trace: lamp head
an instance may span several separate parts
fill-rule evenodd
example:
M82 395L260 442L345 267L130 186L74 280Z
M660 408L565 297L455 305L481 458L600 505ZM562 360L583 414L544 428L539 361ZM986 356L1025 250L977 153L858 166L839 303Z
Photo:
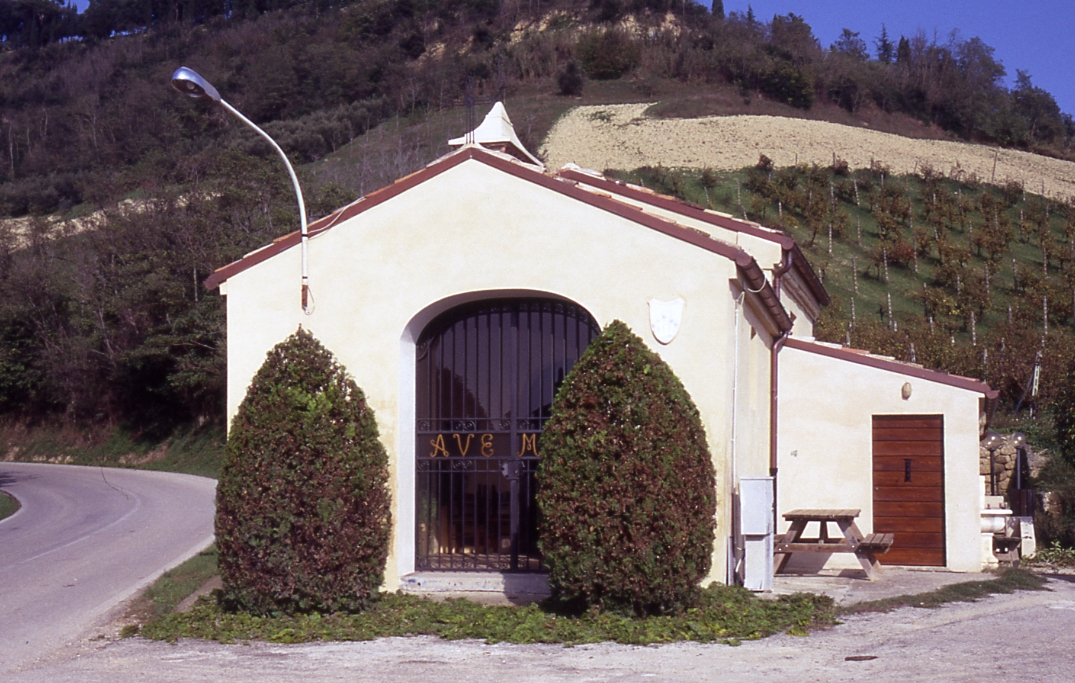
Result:
M172 85L176 90L193 98L202 100L207 99L217 102L221 102L221 97L216 89L205 79L192 69L184 66L179 68L173 73L171 81Z
M982 444L988 451L993 451L1000 447L1001 439L1000 435L994 431L990 430L985 435Z
M1014 432L1010 437L1012 444L1015 448L1022 448L1026 445L1027 441L1026 435L1020 432Z

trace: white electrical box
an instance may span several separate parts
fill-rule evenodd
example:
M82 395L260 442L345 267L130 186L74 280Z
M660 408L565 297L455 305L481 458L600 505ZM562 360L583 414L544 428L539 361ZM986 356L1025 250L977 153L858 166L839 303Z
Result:
M774 532L773 477L743 477L740 481L740 530L743 535L768 535Z
M1036 541L1033 517L1014 517L1018 524L1019 534L1021 538L1021 544L1020 551L1022 557L1027 558L1034 556L1036 552Z
M773 572L773 551L775 524L774 478L770 477L742 477L739 486L739 511L740 531L743 547L743 565L742 574L744 587L753 591L768 591L772 590Z

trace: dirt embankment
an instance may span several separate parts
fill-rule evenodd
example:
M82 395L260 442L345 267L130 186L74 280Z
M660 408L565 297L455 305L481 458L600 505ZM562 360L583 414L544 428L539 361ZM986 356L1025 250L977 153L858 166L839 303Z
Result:
M847 161L852 168L868 168L874 160L890 168L893 174L911 173L926 164L949 176L976 177L979 181L1001 184L1011 181L1021 182L1027 191L1061 199L1075 198L1075 163L1024 152L958 142L915 139L835 123L768 116L716 116L692 119L663 119L646 117L650 104L581 106L569 111L552 128L543 147L550 169L572 162L591 169L632 169L646 165L676 168L711 168L715 170L735 170L754 165L763 153L779 167L800 163L830 165L834 156Z

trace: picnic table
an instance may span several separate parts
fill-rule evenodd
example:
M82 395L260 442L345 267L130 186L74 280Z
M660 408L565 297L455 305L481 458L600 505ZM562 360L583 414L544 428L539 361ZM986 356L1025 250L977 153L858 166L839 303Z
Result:
M863 535L854 521L860 513L860 509L797 509L783 515L784 519L790 522L790 527L783 537L778 539L774 549L774 562L776 574L782 571L794 553L854 553L871 582L882 569L876 556L888 551L894 540L893 533ZM811 522L818 522L821 527L817 538L804 538L803 533ZM840 536L830 538L827 526L834 522L841 532Z

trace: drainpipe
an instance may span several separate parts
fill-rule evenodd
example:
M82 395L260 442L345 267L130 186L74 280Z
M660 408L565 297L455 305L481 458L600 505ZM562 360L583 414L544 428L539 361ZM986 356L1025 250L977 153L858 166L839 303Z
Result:
M728 562L731 567L727 577L729 585L742 585L739 568L743 553L741 536L739 532L741 522L739 518L737 493L738 477L737 448L737 404L740 339L740 310L745 300L746 290L743 290L735 300L734 347L734 356L732 394L731 453L731 474L727 492L731 507L731 539Z
M777 527L778 519L777 490L778 462L777 440L778 430L778 358L779 352L792 332L788 330L773 340L771 348L770 393L770 475L773 479L774 521L774 531ZM781 284L782 277L792 268L792 253L791 249L784 249L782 263L774 265L772 273L773 288L777 301L780 302Z

